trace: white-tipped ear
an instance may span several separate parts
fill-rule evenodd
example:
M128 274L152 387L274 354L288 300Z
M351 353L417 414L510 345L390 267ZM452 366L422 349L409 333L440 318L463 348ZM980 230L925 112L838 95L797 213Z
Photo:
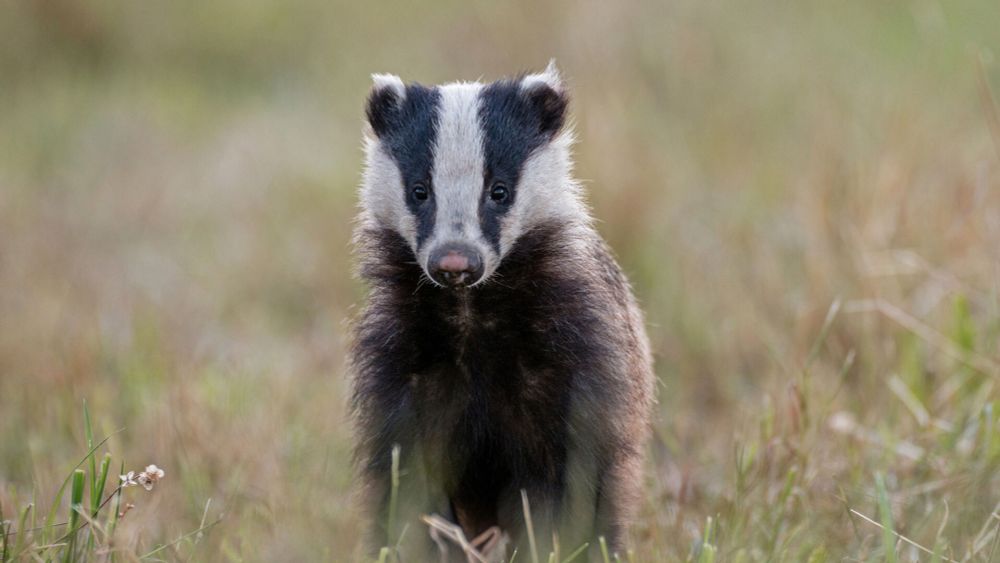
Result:
M406 98L406 88L400 77L390 74L372 74L373 86L368 98L366 113L369 122L376 135L381 137L388 132L394 122Z
M399 76L392 74L387 74L377 73L372 75L373 87L373 91L378 92L387 90L392 92L400 101L404 100L406 96L406 88Z
M558 93L562 93L563 89L563 83L554 58L549 61L546 68L543 72L528 75L523 78L521 82L521 89L528 90L543 84Z

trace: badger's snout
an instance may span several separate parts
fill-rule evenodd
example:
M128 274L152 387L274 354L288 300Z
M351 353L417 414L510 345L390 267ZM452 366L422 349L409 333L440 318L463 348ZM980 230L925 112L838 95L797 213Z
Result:
M428 264L428 272L434 281L442 285L455 287L472 285L482 277L484 269L482 255L475 249L467 244L443 244L430 252Z

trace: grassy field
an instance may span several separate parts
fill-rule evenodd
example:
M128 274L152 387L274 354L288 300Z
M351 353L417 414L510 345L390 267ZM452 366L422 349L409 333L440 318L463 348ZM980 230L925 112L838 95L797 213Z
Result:
M76 538L75 549L94 560L353 561L361 528L353 504L344 356L347 324L365 292L352 277L348 241L360 171L362 110L371 72L393 72L424 83L496 77L558 61L572 88L578 164L601 228L631 277L647 314L661 384L644 501L634 535L635 561L1000 561L1000 18L996 0L884 2L697 1L396 3L245 0L150 2L58 0L0 3L0 521L0 555L65 560L71 505L113 499ZM114 524L117 474L151 464L166 472L152 491L130 486L119 497L125 516ZM111 455L103 497L96 481L107 453ZM56 496L80 460L84 476Z

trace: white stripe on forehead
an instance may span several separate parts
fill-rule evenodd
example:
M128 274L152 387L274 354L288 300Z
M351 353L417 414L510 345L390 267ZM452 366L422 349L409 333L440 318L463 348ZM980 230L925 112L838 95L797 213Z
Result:
M436 214L433 238L440 242L455 238L478 238L480 234L478 213L483 187L483 177L485 162L483 143L484 137L479 118L479 94L483 86L478 83L457 83L440 86L440 100L432 177L436 209Z

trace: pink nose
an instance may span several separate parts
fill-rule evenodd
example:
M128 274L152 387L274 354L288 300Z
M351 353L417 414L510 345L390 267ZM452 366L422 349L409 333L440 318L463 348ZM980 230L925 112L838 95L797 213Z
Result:
M474 248L466 244L456 243L450 243L445 245L441 245L431 251L428 261L428 273L434 281L443 286L461 287L471 285L477 282L483 273L483 264L481 256Z
M469 261L468 257L455 251L450 251L445 256L441 257L438 263L438 269L447 272L457 273L467 271L469 267Z

